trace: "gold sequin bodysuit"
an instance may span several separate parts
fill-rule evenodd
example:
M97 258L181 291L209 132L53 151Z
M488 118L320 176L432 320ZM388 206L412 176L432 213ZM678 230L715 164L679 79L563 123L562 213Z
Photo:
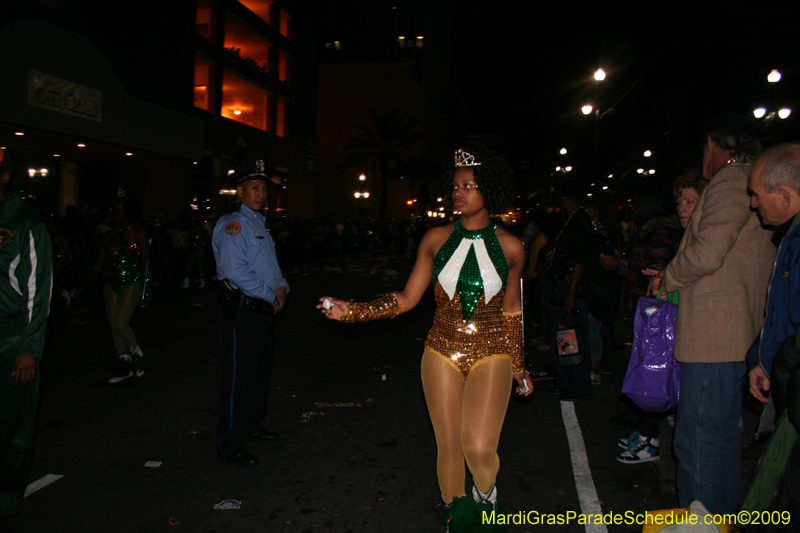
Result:
M511 315L503 312L505 290L501 289L487 304L482 296L479 300L474 312L468 321L463 321L460 300L460 296L456 293L451 301L441 284L437 281L435 289L435 298L437 305L433 325L425 341L426 348L434 351L449 361L466 377L472 368L483 359L492 356L500 356L507 357L513 361L514 373L522 370L522 357L520 351L520 340L521 330L513 327L509 328L509 322L520 322L519 313Z

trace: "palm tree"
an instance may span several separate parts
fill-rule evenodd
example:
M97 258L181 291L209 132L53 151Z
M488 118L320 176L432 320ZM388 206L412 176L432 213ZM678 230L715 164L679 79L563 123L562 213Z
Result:
M369 162L372 174L379 173L381 180L380 218L384 220L386 213L387 194L388 181L402 164L408 160L408 148L422 139L422 134L416 130L419 121L396 109L389 111L379 111L374 109L367 111L373 123L372 128L358 126L359 133L345 143L343 149L350 152L343 161L343 166L350 170Z

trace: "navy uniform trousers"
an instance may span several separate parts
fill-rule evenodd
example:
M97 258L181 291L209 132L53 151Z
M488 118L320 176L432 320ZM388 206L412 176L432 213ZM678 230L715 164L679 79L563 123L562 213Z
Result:
M218 313L223 363L223 376L221 381L219 398L220 420L217 430L219 451L224 458L243 450L242 440L261 429L266 415L267 403L273 360L274 344L272 314L255 313L239 307L233 320L229 319Z

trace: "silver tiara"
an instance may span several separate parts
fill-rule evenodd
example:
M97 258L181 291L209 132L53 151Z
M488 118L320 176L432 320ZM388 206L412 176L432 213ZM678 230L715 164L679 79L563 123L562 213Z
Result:
M454 158L456 167L463 167L478 166L482 164L481 162L476 162L475 157L471 154L461 149L460 149L455 152L455 156Z

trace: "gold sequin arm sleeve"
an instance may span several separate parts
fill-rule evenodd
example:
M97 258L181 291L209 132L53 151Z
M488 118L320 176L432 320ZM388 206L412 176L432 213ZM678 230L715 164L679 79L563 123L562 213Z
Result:
M386 318L394 318L400 313L401 307L399 299L394 293L390 293L368 302L348 302L344 313L338 320L345 323L362 322Z
M524 372L524 364L522 340L522 311L514 312L502 312L507 338L508 354L513 357L513 373Z

